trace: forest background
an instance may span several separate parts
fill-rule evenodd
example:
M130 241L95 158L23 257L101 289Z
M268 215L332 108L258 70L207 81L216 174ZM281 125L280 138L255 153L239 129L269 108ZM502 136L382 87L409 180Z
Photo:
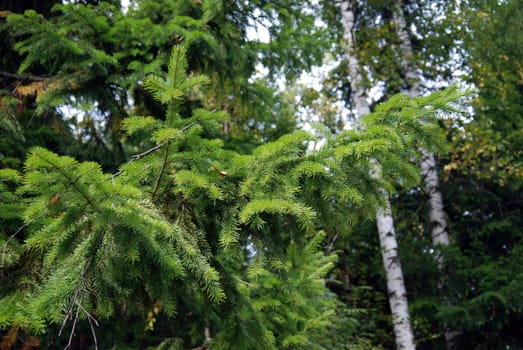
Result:
M523 4L522 0L410 0L306 1L134 0L124 9L119 1L6 1L0 5L0 349L67 348L175 349L518 349L523 347L522 135L523 125ZM295 82L303 73L323 64L331 67L320 88L303 87ZM248 32L265 27L270 41L254 41ZM399 271L405 292L398 292L390 275ZM398 316L396 297L408 313ZM283 76L287 84L284 91L277 87ZM261 64L268 72L261 77L257 71ZM392 225L381 233L383 219ZM422 168L426 159L434 159L434 164Z

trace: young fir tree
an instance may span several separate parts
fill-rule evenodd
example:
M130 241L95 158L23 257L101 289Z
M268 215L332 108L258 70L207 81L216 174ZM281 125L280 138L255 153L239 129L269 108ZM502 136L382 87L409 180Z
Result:
M154 101L138 81L143 81L146 75L160 70L168 60L168 52L175 38L189 47L190 67L206 71L213 76L214 90L222 93L217 99L210 93L203 99L200 90L193 91L179 106L179 114L186 119L199 104L234 112L233 117L241 120L235 125L247 129L230 135L246 134L256 140L250 143L240 139L228 140L227 148L250 150L262 140L270 139L291 129L294 124L277 108L273 92L263 84L247 84L247 79L254 68L256 43L246 43L244 25L252 12L241 4L214 1L194 2L166 1L161 3L142 1L124 15L117 4L101 1L95 5L75 3L54 6L53 16L29 11L22 15L6 15L8 26L2 20L1 27L18 40L16 47L21 55L20 66L13 69L14 81L32 94L21 97L38 100L38 116L47 115L63 103L79 105L93 103L83 122L77 126L81 132L79 144L66 148L67 153L84 160L96 160L105 169L115 169L129 151L138 152L149 144L158 145L155 140L141 140L147 128L136 130L132 136L141 141L137 146L131 138L121 137L120 121L128 115L129 109L122 108L132 93L137 109L162 118L166 108L162 101ZM164 214L192 232L208 258L224 247L244 247L247 243L237 242L236 215L236 201L217 193L220 189L211 181L208 185L191 172L178 171L176 179L180 184L176 193L169 199L169 193L160 193L162 184L174 175L165 173L151 180L158 184L155 202ZM102 326L109 331L102 333L112 342L122 342L132 336L134 344L152 344L165 335L180 336L187 346L201 343L207 327L207 303L198 309L206 311L206 316L182 319L166 330L159 330L156 338L143 332L143 313L147 314L147 324L161 315L154 312L155 308L135 313L122 313L118 319L112 318ZM178 160L188 167L195 165L214 181L220 172L214 163L210 166L207 151L219 148L220 140L191 148L192 154ZM5 246L7 251L32 232L25 226L17 232L18 222L14 221L10 226L4 226L6 241L13 233L17 233ZM199 303L190 297L178 304L179 314L200 314L191 309ZM285 9L276 13L269 9L268 13L284 19L281 23L293 23L301 18L290 17ZM230 174L219 183L229 181L225 193L233 192L240 177ZM218 314L228 314L238 293L230 292L228 300L233 300L230 305L221 304ZM43 79L40 89L35 89L26 78L34 74ZM288 46L285 54L271 55L275 61L285 62L284 56L296 52ZM216 135L216 125L208 126L201 130L205 136ZM234 152L225 152L217 158L233 162ZM248 336L248 344L258 344L260 337ZM149 160L161 169L162 161L151 156ZM59 332L48 325L51 340ZM318 52L318 45L308 45L305 49ZM39 254L33 254L24 258L39 261ZM311 15L304 16L308 26L312 25ZM102 119L100 125L90 122L98 117ZM50 146L52 150L64 153L62 148ZM287 36L284 43L289 46L293 41ZM199 197L197 188L208 194ZM198 126L187 121L190 130ZM235 269L243 266L234 259ZM127 173L121 173L119 181L123 181ZM147 175L140 170L136 178ZM273 123L275 111L279 120ZM89 334L89 327L80 331ZM122 309L128 310L128 305L123 303ZM225 203L216 198L228 198ZM221 105L225 99L230 106ZM16 263L13 268L21 271ZM222 221L227 224L222 230ZM35 267L31 262L26 267ZM254 127L249 126L254 119Z
M17 271L3 277L7 290L2 290L0 321L2 327L23 327L39 333L53 324L60 325L59 333L68 332L71 337L52 335L47 341L72 345L74 333L88 325L93 334L90 342L112 336L97 329L99 322L111 329L120 317L128 320L134 315L142 315L143 326L154 331L156 323L171 318L179 321L181 311L195 313L188 320L192 334L184 334L172 329L172 338L179 337L185 346L194 346L207 340L217 348L256 348L312 346L323 340L318 334L331 323L325 320L333 313L333 298L327 296L322 279L332 263L332 258L320 258L318 250L319 235L311 241L302 235L291 241L281 227L275 226L276 234L288 237L274 242L280 244L281 250L264 252L262 245L247 249L256 232L239 234L242 225L254 225L252 218L266 212L275 217L286 215L299 218L298 233L311 224L312 211L280 192L283 198L258 199L252 190L246 189L240 194L237 181L247 169L252 169L247 159L222 148L222 141L202 137L221 126L216 121L227 117L221 112L209 112L198 108L190 118L182 118L179 112L180 102L187 93L207 80L204 76L186 76L187 63L184 49L178 46L171 56L167 78L151 77L143 83L158 101L168 106L165 120L148 117L127 118L123 127L130 133L149 130L156 146L134 157L115 174L104 174L95 162L78 162L72 158L59 156L42 148L33 148L29 153L22 180L14 171L2 171L3 180L22 182L16 194L26 199L21 230L28 236L21 248L10 237L2 242L3 269ZM28 268L31 274L21 278L20 265L27 254L37 254L39 263ZM289 291L269 298L267 287ZM6 186L2 196L15 196ZM2 205L2 212L7 215L8 205ZM248 271L242 270L245 263L252 266ZM112 342L123 341L113 334Z

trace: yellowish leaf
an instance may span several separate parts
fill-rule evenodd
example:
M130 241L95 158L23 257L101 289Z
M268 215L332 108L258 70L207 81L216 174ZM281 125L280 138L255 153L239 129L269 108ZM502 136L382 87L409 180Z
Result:
M42 81L36 81L30 83L26 85L19 85L15 90L15 94L21 97L31 96L38 95L44 93L47 87L47 86L46 82Z

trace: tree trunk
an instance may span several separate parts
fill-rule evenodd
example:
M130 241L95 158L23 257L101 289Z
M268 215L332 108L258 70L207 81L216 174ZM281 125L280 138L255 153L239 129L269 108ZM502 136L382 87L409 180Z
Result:
M431 227L431 235L433 246L441 245L448 246L450 242L448 231L447 217L444 206L442 195L439 189L439 181L435 158L433 154L423 149L420 149L422 157L420 163L421 173L424 184L424 190L429 199L429 216ZM402 56L401 63L407 82L409 96L412 98L419 96L421 92L420 78L412 64L413 56L412 44L407 29L406 21L403 10L403 0L397 0L394 7L393 18L397 33L400 40L400 49ZM447 345L447 349L453 349L455 339L460 333L459 331L451 330L447 328L444 334ZM439 253L436 258L441 269L443 262ZM442 287L439 282L440 290Z
M421 173L424 184L424 189L429 199L429 204L430 210L429 215L431 226L431 231L432 243L436 246L440 244L448 246L450 242L447 228L448 226L441 193L439 190L439 183L436 162L434 155L422 149L422 158L420 162ZM407 31L407 27L403 9L403 2L399 0L395 4L395 8L393 14L393 18L398 36L400 40L400 49L402 56L401 65L407 80L408 93L411 98L419 96L421 92L420 80L421 80L412 63L413 55L411 40Z
M380 245L387 281L387 290L392 316L396 345L397 349L411 350L415 349L413 333L411 325L406 292L401 265L398 253L398 248L388 193L382 189L385 204L385 208L379 208L376 213L377 226L379 234ZM370 113L370 107L366 97L366 92L362 85L362 78L359 61L356 52L356 42L354 28L355 18L352 0L343 0L341 6L343 33L349 62L350 80L352 91L352 99L358 118ZM379 176L379 169L375 170L373 176Z
M412 46L408 32L403 10L403 0L397 0L395 4L393 15L393 19L397 34L400 41L400 51L402 56L401 65L407 81L407 90L410 97L413 98L419 96L421 92L420 79L412 64L413 54Z
M413 332L411 326L407 295L403 277L402 267L400 261L393 219L387 191L383 190L383 195L386 200L386 208L379 208L376 214L380 245L387 281L387 290L394 328L396 347L398 349L415 349Z
M367 95L365 90L362 86L363 79L360 70L359 60L356 53L356 42L354 30L355 18L354 12L352 6L353 1L349 0L341 1L341 11L342 17L343 35L345 42L349 64L349 69L351 89L351 97L357 113L357 118L359 118L370 113L369 103L367 101Z
M445 210L441 192L439 190L439 183L438 174L436 166L436 161L434 155L422 149L422 158L420 164L422 176L424 183L424 189L429 198L429 206L430 208L429 215L431 226L431 231L432 243L436 246L441 244L447 246L450 244Z

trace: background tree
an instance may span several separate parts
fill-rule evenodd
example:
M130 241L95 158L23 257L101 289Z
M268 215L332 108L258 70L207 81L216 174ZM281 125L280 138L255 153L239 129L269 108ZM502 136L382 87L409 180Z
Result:
M512 293L514 286L521 284L521 275L519 266L521 202L521 144L519 136L521 132L521 81L518 77L522 62L520 32L521 24L516 20L521 14L521 4L517 1L498 2L490 1L472 1L463 8L465 23L470 29L464 41L464 47L470 55L467 60L470 68L470 80L478 89L478 95L474 102L474 123L463 123L461 130L457 124L450 128L450 136L455 145L446 165L449 187L448 197L460 186L460 195L452 209L455 225L459 230L458 243L460 248L459 253L454 251L450 253L453 263L449 268L455 269L449 282L449 293L456 301L455 308L441 310L442 317L450 322L450 314L458 310L464 311L464 322L458 325L465 331L458 346L467 346L471 348L517 346L521 341L520 333L516 330L522 322L518 315L521 304L519 297ZM475 319L475 326L466 320Z

